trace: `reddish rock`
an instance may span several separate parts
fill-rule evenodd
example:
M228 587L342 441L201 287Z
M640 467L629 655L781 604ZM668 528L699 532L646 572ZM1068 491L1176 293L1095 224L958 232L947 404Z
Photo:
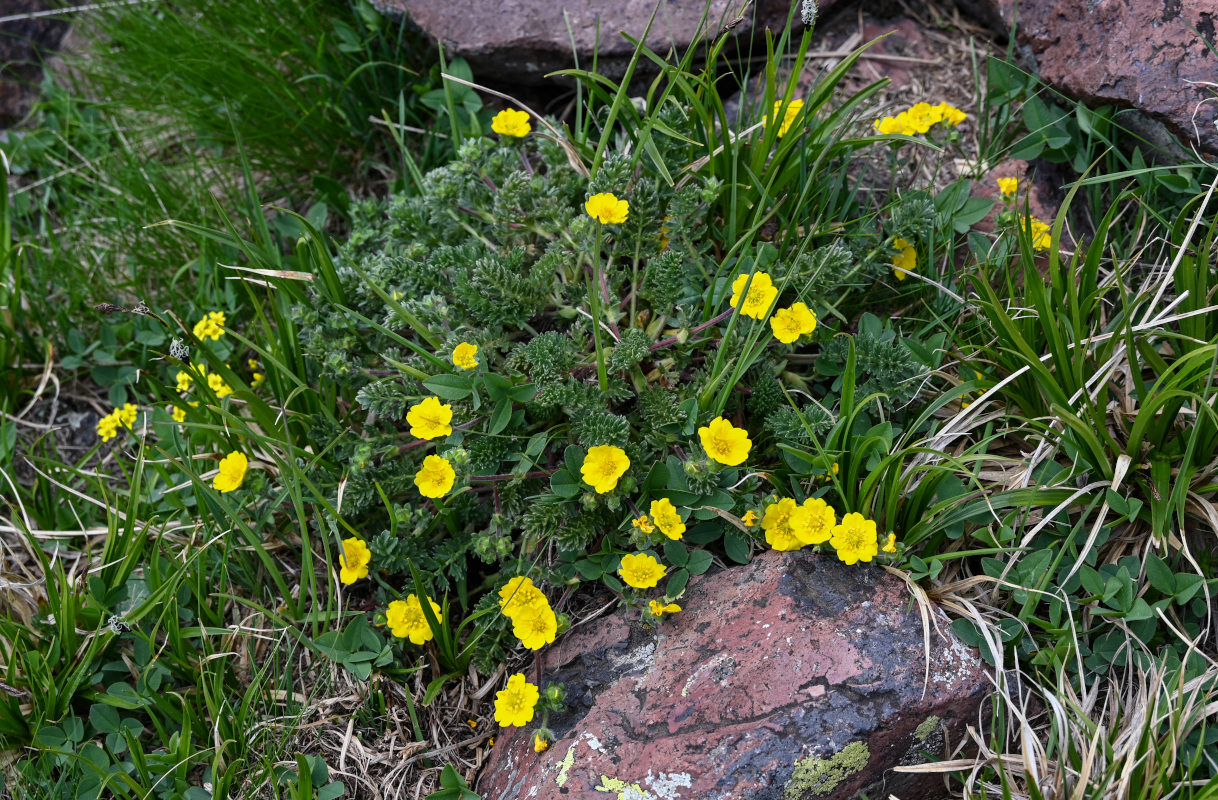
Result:
M9 125L21 119L28 112L42 78L42 61L44 54L57 48L69 25L62 16L35 16L58 5L47 0L5 0L0 8L0 54L0 126Z
M503 729L482 774L478 791L491 800L604 800L813 800L851 797L863 791L871 797L935 798L945 794L941 777L895 772L892 767L945 756L944 742L960 742L992 685L976 652L955 639L942 611L933 611L928 679L921 618L903 582L873 565L845 566L832 556L769 551L746 567L733 568L693 583L680 604L686 609L649 630L627 609L570 634L546 653L544 681L565 683L568 710L548 721L557 740L541 755L531 748L532 727Z
M502 0L498 2L455 3L437 0L374 0L374 5L387 14L404 15L423 32L444 45L448 56L463 56L471 65L477 80L499 84L538 85L550 71L574 67L573 48L581 68L590 68L599 42L598 71L609 76L619 75L635 48L620 32L641 39L656 8L655 0L626 0L614 4L592 0L566 0L556 3L545 0ZM752 36L769 28L780 33L792 8L790 0L757 0L746 8L743 18L735 17L743 4L737 0L710 0L708 10L705 0L669 0L660 4L646 44L662 54L672 47L682 54L699 31L704 12L712 35L727 27L737 39ZM820 0L822 14L838 0ZM654 68L645 58L638 65L643 72ZM795 28L802 30L796 8Z
M1042 79L1069 95L1092 105L1107 104L1140 109L1168 126L1172 131L1212 154L1218 154L1218 58L1194 29L1214 44L1218 4L1212 0L960 0L1005 32L1017 17L1019 40L1035 54Z

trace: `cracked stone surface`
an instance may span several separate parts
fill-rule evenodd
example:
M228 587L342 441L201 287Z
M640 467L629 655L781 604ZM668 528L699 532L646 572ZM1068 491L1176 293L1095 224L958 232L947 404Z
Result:
M945 794L941 778L893 771L892 767L944 756L945 742L960 742L993 686L977 653L954 638L945 615L933 610L929 655L923 650L923 624L903 581L875 566L847 567L832 556L769 551L748 564L694 581L680 602L685 610L662 621L658 630L649 630L626 608L567 635L545 654L545 682L565 683L568 709L548 722L557 740L543 754L534 753L530 739L540 720L525 728L502 728L477 788L487 798L666 800L808 800L858 796L935 798Z
M592 0L507 0L460 3L437 0L374 0L374 5L387 14L404 15L419 29L445 46L447 55L465 57L479 81L505 85L539 85L550 71L576 67L573 50L581 67L589 68L599 40L598 71L610 77L619 77L634 51L634 45L620 33L641 39L656 11L646 45L661 54L671 46L682 52L694 40L705 11L709 29L715 32L728 26L735 38L742 39L760 35L767 27L780 33L792 8L790 0L755 0L739 18L742 0L709 0L709 9L706 0L661 0L657 6L656 0L623 0L614 4ZM838 0L820 0L822 15ZM638 66L645 71L652 68L645 57ZM797 16L795 27L803 30Z
M1017 14L1020 42L1035 55L1042 78L1068 95L1092 105L1107 104L1144 111L1183 138L1211 154L1218 154L1218 58L1202 38L1216 44L1217 0L973 0L961 3L1006 31Z

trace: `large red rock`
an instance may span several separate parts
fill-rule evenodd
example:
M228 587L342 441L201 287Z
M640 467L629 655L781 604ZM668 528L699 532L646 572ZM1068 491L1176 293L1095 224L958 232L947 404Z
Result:
M575 53L580 67L590 69L596 52L599 73L617 77L635 49L620 33L641 39L658 4L653 0L625 0L609 3L598 0L504 0L458 3L447 0L374 0L374 5L387 14L404 15L423 32L444 45L448 56L461 56L469 62L477 80L498 85L538 85L548 72L576 66ZM792 9L792 0L760 0L746 5L742 0L708 0L679 0L660 2L646 45L662 54L671 46L682 54L699 32L705 12L708 29L713 36L726 27L735 38L750 37L769 28L780 34ZM838 0L820 0L822 14ZM638 67L645 72L654 68L645 57ZM802 31L797 0L795 28Z
M1041 78L1070 96L1093 105L1108 104L1139 109L1167 125L1173 132L1210 153L1218 154L1218 58L1202 38L1214 44L1218 5L1214 0L959 0L1006 31L1017 18L1019 42L1028 46L1037 59Z
M545 680L565 683L568 711L549 720L557 741L544 753L535 754L530 741L535 727L503 729L482 774L478 790L489 800L605 800L814 800L851 797L865 791L869 797L933 798L945 795L941 778L893 771L893 767L945 756L945 742L960 743L992 687L978 654L954 638L941 610L933 610L930 654L924 652L922 620L903 581L872 565L846 566L832 556L769 551L748 566L729 569L693 583L680 604L685 608L650 631L627 609L567 635L545 655Z

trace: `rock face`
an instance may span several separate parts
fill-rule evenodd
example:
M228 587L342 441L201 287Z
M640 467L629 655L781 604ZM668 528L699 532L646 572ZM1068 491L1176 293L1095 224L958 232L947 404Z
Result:
M479 792L494 800L604 800L815 800L852 797L863 791L870 797L935 798L946 794L940 777L894 772L892 767L944 756L944 742L960 742L992 685L976 652L954 639L943 612L934 610L927 682L922 622L902 581L873 566L847 567L831 556L769 551L748 566L730 569L693 583L681 603L684 609L649 631L626 609L568 635L546 654L544 682L565 683L568 710L548 721L556 741L540 755L531 746L532 727L503 729L480 779Z
M5 127L21 119L28 111L42 77L42 55L57 47L68 27L64 17L48 16L37 17L33 15L59 6L47 0L6 0L0 7L0 16L8 21L0 21L0 115L0 127Z
M422 31L443 44L449 56L461 56L470 62L477 80L499 84L540 85L546 72L575 66L574 51L582 68L590 68L599 41L598 71L613 78L620 74L635 49L619 32L641 39L656 8L656 0L623 0L614 4L592 0L566 0L556 3L545 0L509 0L456 3L445 0L373 0L382 12L406 16ZM662 54L670 45L682 53L694 39L706 11L706 29L715 33L728 26L737 38L752 36L768 27L780 33L792 8L791 0L759 0L747 4L741 0L710 0L708 10L706 0L661 0L646 45ZM836 0L821 0L822 13ZM649 69L651 64L642 58L641 69ZM801 30L797 1L796 28Z
M1215 0L969 0L960 3L1007 31L1017 14L1020 43L1027 46L1036 58L1042 79L1065 93L1090 104L1109 104L1140 109L1213 155L1218 153L1218 57L1201 37L1217 44L1218 4Z

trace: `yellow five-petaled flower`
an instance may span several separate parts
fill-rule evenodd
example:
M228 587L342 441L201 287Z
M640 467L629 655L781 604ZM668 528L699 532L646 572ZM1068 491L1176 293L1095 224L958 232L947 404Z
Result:
M617 485L619 478L626 472L631 462L622 448L612 445L598 445L590 448L581 467L581 472L584 482L592 486L595 492L602 494L613 490Z
M342 541L343 552L339 555L340 567L340 581L345 584L352 584L356 581L368 576L371 557L371 552L365 541L355 537L350 537Z
M748 273L741 273L733 282L731 289L730 305L734 308L740 303L740 313L758 320L764 319L778 294L777 288L773 286L771 276L764 272L754 272L751 281ZM748 289L747 294L741 301L741 297L747 283Z
M645 553L623 555L618 574L627 585L637 589L645 589L654 587L666 574L666 567L662 565L653 557Z
M785 344L793 343L802 335L811 333L815 330L817 323L816 315L802 302L796 302L791 307L779 309L770 319L770 324L776 339Z
M434 632L428 623L419 599L415 594L410 594L406 601L392 601L386 611L386 619L392 634L398 638L408 638L414 645L422 645L434 638ZM441 621L441 607L428 596L427 600L437 621Z
M892 245L900 252L892 258L894 276L899 280L905 280L907 272L914 272L916 268L916 250L908 241L902 238L896 238Z
M515 138L520 138L528 135L531 131L530 115L527 111L509 108L501 111L492 118L492 131L502 136L507 136Z
M504 690L497 692L496 697L494 718L501 727L514 726L524 726L531 722L540 696L537 686L527 681L523 673L516 673L510 677Z
M453 414L451 405L442 404L437 397L431 396L412 406L408 411L406 416L407 422L411 425L410 434L418 438L428 440L450 435L452 431L451 422Z
M455 471L450 463L446 458L436 455L426 456L420 469L415 475L414 482L422 495L433 499L442 497L450 491L455 481Z
M663 604L655 599L649 602L649 612L654 616L658 618L667 613L675 613L681 611L681 606L675 603Z
M836 550L839 557L846 564L853 564L859 561L868 562L878 554L878 540L876 524L873 520L867 520L860 513L853 512L845 515L841 523L833 527L830 543Z
M686 526L671 501L665 497L651 502L650 513L657 527L671 540L680 540L686 530Z
M205 339L218 340L223 333L226 322L226 315L220 311L213 311L208 313L194 325L193 332L195 337L201 340Z
M619 200L613 193L598 193L590 197L585 204L585 209L589 216L604 224L623 224L627 219L629 208L628 200Z
M222 493L230 492L240 487L246 475L248 468L248 459L244 454L238 451L232 451L220 461L218 474L213 478L213 488Z
M786 134L804 107L804 101L797 99L793 99L788 103L778 130L777 136L781 138ZM780 100L774 103L772 114L766 124L773 124L782 109L783 102Z
M745 429L736 427L722 417L716 417L707 425L698 429L700 440L709 457L719 463L729 466L737 466L747 459L751 446L751 442Z
M476 357L478 349L477 345L466 342L462 342L454 348L452 355L452 361L454 365L463 370L473 370L479 365Z

